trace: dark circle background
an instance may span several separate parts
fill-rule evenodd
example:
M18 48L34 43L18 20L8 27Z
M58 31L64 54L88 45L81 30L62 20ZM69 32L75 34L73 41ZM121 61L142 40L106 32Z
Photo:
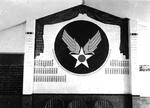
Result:
M102 65L105 61L107 57L109 48L108 40L105 33L103 31L100 27L93 23L88 21L80 20L79 21L75 21L68 24L61 29L56 38L55 43L55 48L54 48L56 56L60 64L66 69L74 73L81 74L86 74L94 71L101 67ZM87 60L89 67L90 68L88 68L82 64L74 68L76 63L76 59L69 54L70 52L70 51L67 47L67 46L62 39L63 31L66 30L69 35L74 39L77 41L80 46L80 47L84 47L84 46L88 41L90 39L96 34L98 30L99 30L102 39L97 48L94 52L96 54L92 56L92 57Z

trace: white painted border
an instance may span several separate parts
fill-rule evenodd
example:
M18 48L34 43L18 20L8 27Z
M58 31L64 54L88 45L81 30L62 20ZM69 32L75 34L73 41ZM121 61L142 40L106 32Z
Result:
M34 52L35 36L35 20L29 20L27 21L26 22L25 41L25 48L24 63L24 70L23 74L24 72L23 79L23 94L32 94L33 86L33 80L34 64ZM31 32L33 34L27 34L27 32Z

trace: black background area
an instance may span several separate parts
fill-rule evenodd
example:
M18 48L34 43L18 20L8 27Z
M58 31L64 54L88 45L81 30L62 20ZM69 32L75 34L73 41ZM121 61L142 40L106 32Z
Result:
M68 24L61 29L56 38L55 43L55 50L56 56L61 65L68 70L74 73L82 74L89 73L94 71L100 67L101 67L104 62L106 59L108 54L109 46L107 38L105 34L101 28L95 24L91 22L82 20L78 21L75 21ZM78 44L83 48L88 41L90 39L99 31L101 35L102 40L101 41L98 46L96 50L94 51L95 55L94 55L87 60L89 67L90 68L88 68L82 64L74 68L76 63L76 59L72 57L69 53L70 53L70 51L67 47L67 46L62 39L63 31L66 30L69 35L74 39L75 39Z

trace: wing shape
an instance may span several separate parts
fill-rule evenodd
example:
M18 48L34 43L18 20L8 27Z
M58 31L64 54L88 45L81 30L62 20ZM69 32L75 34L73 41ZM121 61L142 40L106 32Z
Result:
M84 53L86 54L90 54L90 53L94 54L94 50L96 49L98 45L101 41L102 40L101 35L99 31L98 30L96 34L95 35L95 37L94 35L92 39L88 39L90 40L85 44L84 49Z
M71 38L65 30L64 30L63 34L62 39L67 46L68 48L71 52L69 53L79 54L80 48L79 44L77 43L75 39L72 39L72 36Z

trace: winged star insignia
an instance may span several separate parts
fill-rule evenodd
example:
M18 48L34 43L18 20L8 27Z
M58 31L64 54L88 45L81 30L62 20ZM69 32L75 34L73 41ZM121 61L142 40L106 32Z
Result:
M87 60L88 59L94 55L95 54L94 52L97 48L97 47L101 41L102 40L100 32L98 30L97 32L92 38L88 40L88 41L85 45L84 47L80 47L80 46L76 41L75 39L74 39L70 36L69 35L66 31L65 29L63 33L62 39L67 46L70 51L70 53L69 54L77 60L76 65L75 63L75 68L80 65L82 64L88 68L89 68L89 66Z

